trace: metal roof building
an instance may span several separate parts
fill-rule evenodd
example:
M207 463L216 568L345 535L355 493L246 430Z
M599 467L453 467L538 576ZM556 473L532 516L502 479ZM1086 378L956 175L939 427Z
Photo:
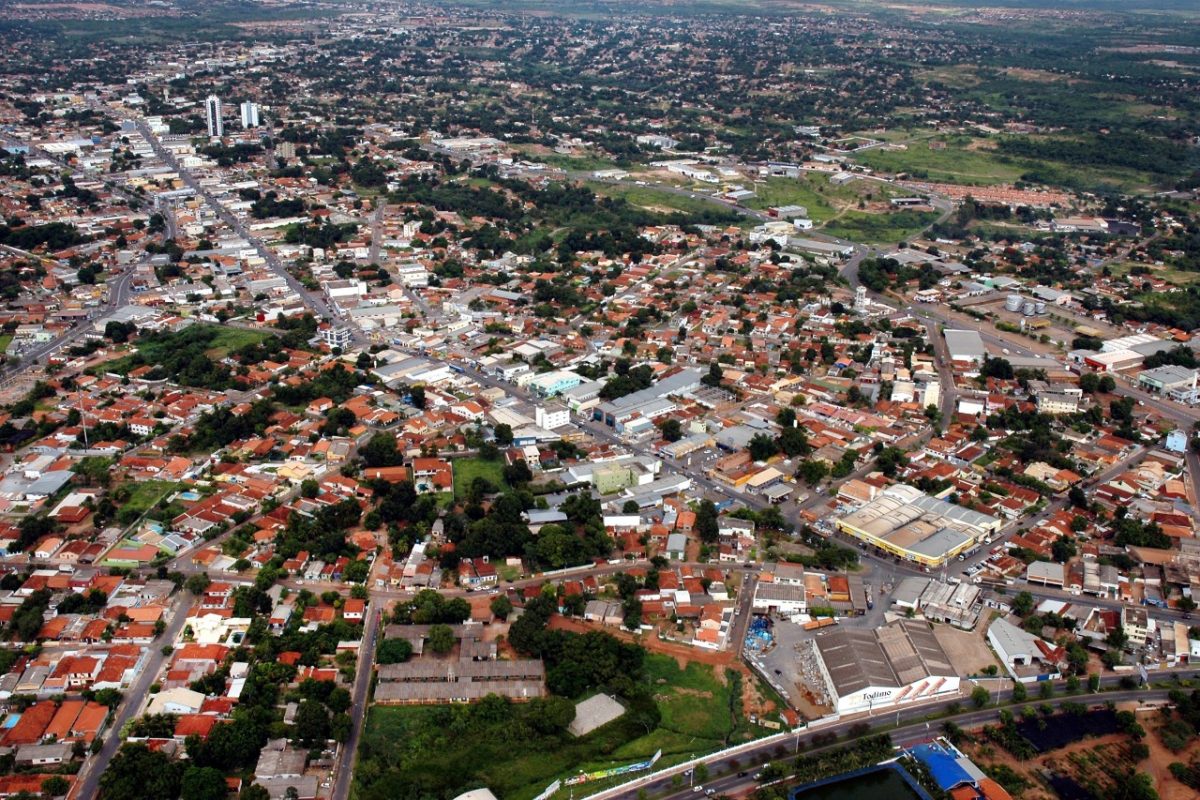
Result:
M922 621L897 620L876 630L849 629L839 626L815 637L812 641L816 651L820 673L825 682L827 695L838 712L844 714L865 710L893 708L900 704L958 692L960 680L948 656L937 640L929 624Z
M952 360L981 365L987 355L982 338L978 331L970 330L947 329L944 334L947 346Z
M935 498L905 484L898 484L888 488L872 501L835 521L838 529L885 551L931 568L937 567L1000 529L1002 523L999 519Z

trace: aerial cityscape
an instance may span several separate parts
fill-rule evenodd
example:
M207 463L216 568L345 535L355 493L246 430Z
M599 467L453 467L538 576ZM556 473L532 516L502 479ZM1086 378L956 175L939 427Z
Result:
M1183 0L932 0L928 4L786 0L0 0L0 709L0 798L108 800L683 800L1184 800L1200 795L1200 331L1200 8Z

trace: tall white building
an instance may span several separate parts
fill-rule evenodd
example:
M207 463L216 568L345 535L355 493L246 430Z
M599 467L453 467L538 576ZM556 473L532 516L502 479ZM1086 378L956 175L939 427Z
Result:
M242 128L251 128L260 126L259 115L259 105L253 102L247 101L242 103L240 108L241 114Z
M208 133L210 137L219 137L223 136L222 104L219 98L214 95L209 95L206 100L206 106Z

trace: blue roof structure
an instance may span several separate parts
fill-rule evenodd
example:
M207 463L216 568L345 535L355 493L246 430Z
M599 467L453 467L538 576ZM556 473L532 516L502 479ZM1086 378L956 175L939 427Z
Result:
M958 763L959 755L937 744L922 744L910 748L908 752L926 765L930 771L932 777L941 789L948 791L953 788L964 783L973 783L973 777Z

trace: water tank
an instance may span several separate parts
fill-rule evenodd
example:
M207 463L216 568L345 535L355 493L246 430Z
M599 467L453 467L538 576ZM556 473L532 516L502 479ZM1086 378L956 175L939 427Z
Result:
M1033 301L1025 301L1021 309L1022 314L1026 316L1032 316L1035 311L1035 305Z
M1015 312L1020 310L1022 303L1022 299L1020 295L1016 294L1009 294L1006 299L1005 305L1006 311Z
M1046 312L1046 303L1043 301L1037 301L1035 304L1035 310L1037 315L1044 315Z

